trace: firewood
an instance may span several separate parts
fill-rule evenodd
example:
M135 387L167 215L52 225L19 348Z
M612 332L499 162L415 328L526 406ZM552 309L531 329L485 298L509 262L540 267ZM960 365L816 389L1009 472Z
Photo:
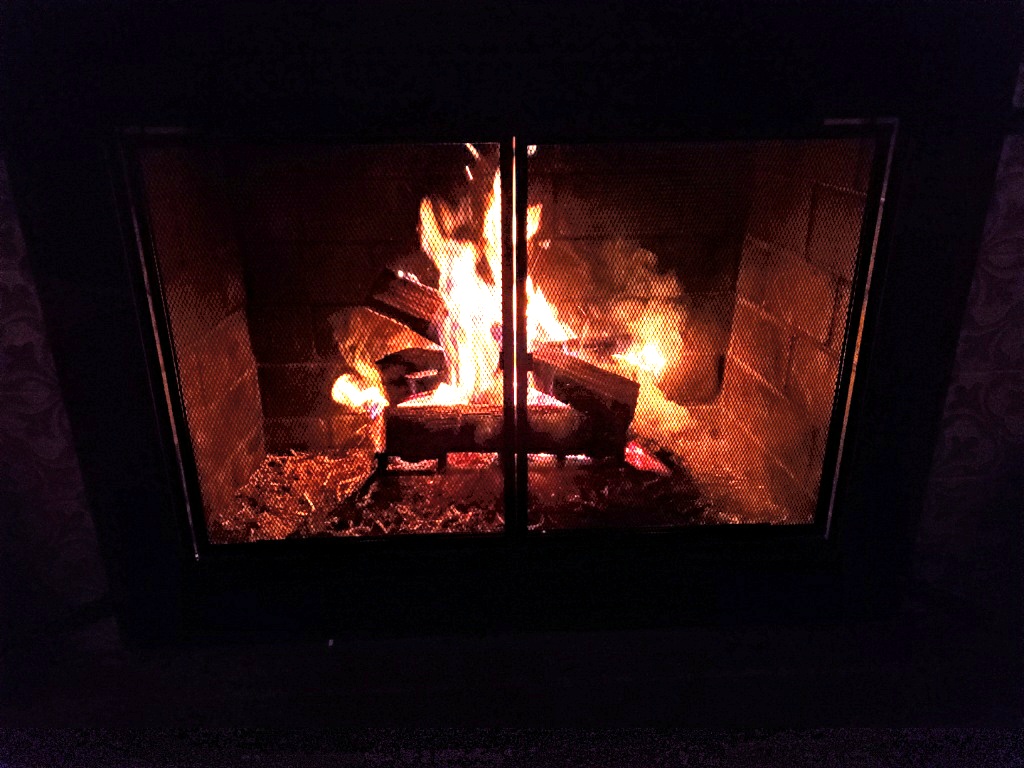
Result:
M566 353L577 356L581 354L601 359L609 358L611 355L625 352L633 342L633 337L628 334L608 334L597 336L590 336L579 338L574 338L559 342L543 342L540 346L556 347Z
M385 409L385 452L411 462L441 458L451 452L498 452L502 447L504 413L501 406L483 405L438 405L434 406L395 406Z
M440 343L440 334L443 321L447 314L447 307L444 298L438 290L422 284L412 278L385 268L374 282L365 304L376 311L405 325L417 333L436 343Z
M413 349L444 356L438 345L412 330L405 325L366 307L348 307L331 314L328 318L342 363L364 377L375 375L373 362L383 360L394 354Z
M446 373L444 352L439 349L408 348L385 356L376 362L388 401L394 406L417 394L434 390L444 378Z
M538 345L531 355L531 368L537 388L587 415L605 442L624 444L627 430L635 412L639 391L639 383L627 377L602 368L563 350L562 343L544 343Z
M496 453L503 449L504 412L501 405L474 405L394 406L385 409L385 454L412 462L443 458L449 453L475 452ZM558 456L583 455L594 457L621 457L625 445L624 436L616 436L601 428L584 414L568 406L528 406L525 442L529 453L544 453Z

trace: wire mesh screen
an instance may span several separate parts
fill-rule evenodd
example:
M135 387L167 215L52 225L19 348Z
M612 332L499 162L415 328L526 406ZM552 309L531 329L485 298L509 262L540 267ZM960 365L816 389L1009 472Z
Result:
M813 517L838 380L874 141L855 139L754 143L607 145L539 145L530 159L529 314L532 380L537 404L556 400L567 407L556 417L540 408L528 409L530 464L529 526L536 530L584 527L657 527L726 522L810 523ZM556 322L549 328L537 323L535 315Z
M445 473L425 474L416 462L448 455L428 449L455 417L455 437L466 432L458 404L500 407L500 374L492 348L500 342L500 252L493 247L492 220L501 207L493 192L498 163L498 145L286 146L231 146L142 149L140 161L171 340L171 357L187 422L187 434L211 540L216 543L324 535L353 536L502 530L502 473L496 457L453 455ZM472 303L462 294L470 277L477 281ZM489 344L458 357L467 340ZM487 376L498 378L498 402ZM488 426L491 413L478 416Z
M143 178L159 276L172 344L171 356L164 363L175 371L188 429L180 441L191 451L201 493L201 505L210 526L231 515L236 503L234 494L265 458L262 407L245 311L245 294L241 257L233 228L222 163L217 152L206 150L166 147L141 150L139 159Z
M373 536L422 533L497 533L504 529L504 421L502 227L513 201L501 200L498 145L179 147L143 150L140 157L175 370L210 539L216 543L313 536ZM874 140L845 139L754 143L595 145L540 145L528 160L526 322L529 376L522 435L528 456L527 520L529 528L654 527L747 522L808 523L814 516L828 443L835 436L833 411L848 330Z

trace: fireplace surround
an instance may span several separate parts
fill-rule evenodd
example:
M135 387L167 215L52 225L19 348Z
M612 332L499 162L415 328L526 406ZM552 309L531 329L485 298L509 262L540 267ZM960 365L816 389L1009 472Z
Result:
M68 10L49 19L26 10L17 17L25 78L7 83L20 121L5 125L12 174L87 483L128 626L145 635L170 626L552 624L807 615L880 607L897 598L962 304L994 166L1014 58L1005 9L987 9L969 34L988 35L986 46L944 62L934 44L961 27L965 5L926 21L921 7L898 13L879 5L862 16L839 8L759 10L738 5L726 9L600 6L584 21L558 13L451 7L452 16L391 20L385 9L320 9L302 19L270 4L250 16L225 5L186 18L168 9L143 12L114 5L91 18ZM531 518L530 503L506 502L530 482L529 461L553 453L554 471L575 471L572 457L514 442L523 430L500 431L494 454L527 459L493 468L505 514L492 519L495 536L299 536L275 527L228 530L219 514L267 455L335 449L366 411L334 409L330 385L342 376L332 315L380 301L380 268L434 289L416 215L423 198L447 196L480 138L494 142L505 187L528 191L501 209L504 245L531 240L525 259L502 266L525 296L525 268L561 313L583 304L559 278L572 270L574 248L617 213L632 240L683 282L687 325L706 330L700 354L658 390L699 421L701 445L739 419L749 451L767 455L760 483L791 512L790 526L752 513L743 525L608 525L607 509L559 524L556 513ZM617 148L634 170L652 145L677 148L675 186L702 203L671 200L679 231L664 230L665 216L628 211L629 186L608 184ZM406 148L404 185L383 185L382 197L325 182L350 172L367 146ZM249 403L212 412L203 441L189 423L189 380L207 387L221 378L219 394ZM522 332L500 378L504 387L528 395L527 359L541 380L543 357ZM222 315L175 315L174 294L212 282L222 287ZM213 364L190 362L177 330L190 322ZM697 232L721 251L714 271L694 268ZM408 146L442 147L418 179ZM395 188L396 217L341 219L365 206L379 213ZM29 44L78 26L67 50ZM408 377L380 383L391 401L408 395ZM212 447L208 489L196 469L208 438ZM543 204L538 232L528 239L528 207ZM317 266L348 264L340 277L317 279ZM713 178L693 171L722 147ZM846 262L820 244L856 243ZM637 441L643 458L665 467L657 449ZM134 29L133 39L107 39L103 29ZM764 412L786 429L757 432ZM576 193L588 162L593 194ZM468 470L453 457L443 474L448 479ZM833 388L806 386L819 370ZM505 309L503 332L521 320ZM534 386L558 400L554 382ZM657 174L672 165L653 153ZM812 424L797 415L828 411Z

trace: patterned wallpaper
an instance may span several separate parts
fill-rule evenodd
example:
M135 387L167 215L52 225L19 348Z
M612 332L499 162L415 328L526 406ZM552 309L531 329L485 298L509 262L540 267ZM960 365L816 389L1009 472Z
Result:
M1021 598L1024 527L1024 251L1024 136L1012 135L1006 138L964 319L919 534L916 570L920 581L951 596L966 600L993 616L1016 616L1019 610L1012 605Z
M35 287L29 268L5 166L0 158L0 632L14 621L26 626L60 618L78 606L101 597L106 591L106 582L81 475Z
M1018 568L1023 506L1019 489L1024 486L1024 136L1007 138L960 340L917 550L916 574L929 588L968 599L994 611L1005 608L1007 564ZM0 580L0 628L4 617L54 618L106 592L103 569L35 289L3 165L0 158Z

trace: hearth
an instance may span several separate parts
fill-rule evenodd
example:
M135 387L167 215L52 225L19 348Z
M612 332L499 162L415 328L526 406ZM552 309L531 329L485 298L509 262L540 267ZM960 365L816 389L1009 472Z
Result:
M579 529L652 529L725 524L812 525L828 517L843 424L894 125L863 122L823 127L818 137L700 142L367 144L216 142L135 136L125 154L135 173L139 231L150 232L147 280L166 340L161 356L170 410L179 414L179 457L196 538L218 544L291 538L560 531Z

